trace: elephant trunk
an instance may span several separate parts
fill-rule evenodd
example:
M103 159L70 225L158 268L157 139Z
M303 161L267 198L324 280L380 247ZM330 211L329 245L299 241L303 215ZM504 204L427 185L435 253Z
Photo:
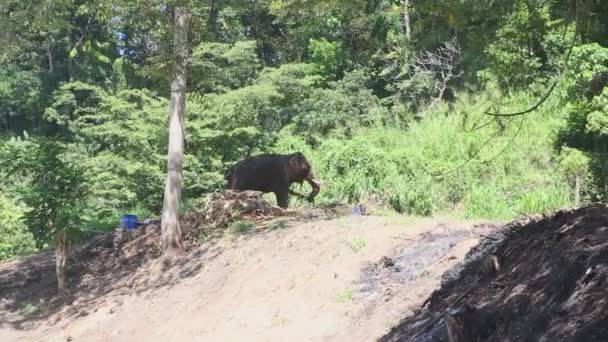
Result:
M311 170L307 178L306 179L307 182L311 185L312 189L311 193L308 195L307 200L311 202L313 201L316 196L320 191L321 182L315 179L314 174Z

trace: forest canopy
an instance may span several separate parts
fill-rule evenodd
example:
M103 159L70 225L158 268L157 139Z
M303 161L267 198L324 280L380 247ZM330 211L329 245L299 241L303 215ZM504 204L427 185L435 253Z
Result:
M454 211L464 216L504 219L592 201L606 200L608 185L608 20L608 2L600 0L400 0L209 0L184 2L193 16L190 26L183 199L185 212L204 194L224 189L224 170L242 157L264 152L304 152L324 185L316 204L339 201L353 203L372 197L398 212L422 216ZM161 208L167 157L174 1L80 0L2 0L0 8L0 260L54 245L54 231L65 231L75 238L117 227L121 213L131 212L143 217L158 216ZM491 116L486 113L511 113L527 110L547 97L534 111L514 116Z

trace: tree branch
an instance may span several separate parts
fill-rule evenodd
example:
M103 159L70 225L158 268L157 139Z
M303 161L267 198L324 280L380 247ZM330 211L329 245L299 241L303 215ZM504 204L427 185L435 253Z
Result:
M415 61L414 69L416 73L424 74L435 80L431 90L437 95L432 97L428 107L417 115L419 116L427 112L436 106L440 102L444 95L450 81L463 75L463 70L455 74L454 71L459 62L460 52L460 48L456 42L456 37L451 40L445 43L434 51L424 51Z

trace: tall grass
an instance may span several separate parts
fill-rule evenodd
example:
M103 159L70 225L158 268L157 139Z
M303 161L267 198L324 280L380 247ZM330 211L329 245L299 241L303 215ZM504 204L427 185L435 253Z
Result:
M356 202L368 195L376 195L397 211L418 215L430 215L442 212L460 210L465 217L507 219L518 215L535 213L570 205L570 188L556 167L554 147L555 133L563 117L558 108L550 103L540 111L519 117L494 119L483 112L494 99L487 95L470 96L462 95L451 110L446 106L438 108L421 121L412 123L405 129L386 127L361 128L350 138L338 136L330 137L314 150L293 134L283 133L277 147L279 151L301 150L311 159L314 169L325 185L318 198L320 202L341 201ZM535 98L520 93L501 99L503 111L517 111L534 102Z

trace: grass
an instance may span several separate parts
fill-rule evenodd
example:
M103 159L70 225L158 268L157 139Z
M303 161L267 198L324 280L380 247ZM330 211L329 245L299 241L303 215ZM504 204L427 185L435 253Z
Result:
M42 304L24 303L23 302L20 306L19 311L24 315L29 316L27 315L32 315L42 310Z
M284 326L290 323L290 320L287 318L283 316L276 316L272 318L272 325L275 326Z
M354 300L354 294L352 289L346 289L346 290L338 295L336 299L339 302L344 303L349 302Z
M283 229L287 228L287 221L278 219L279 220L274 220L269 223L268 225L268 229L271 230Z
M565 181L556 161L555 134L564 120L563 108L554 103L547 103L531 118L526 116L509 119L489 121L483 111L500 99L502 112L517 111L523 105L534 102L535 96L524 92L504 96L487 91L473 95L467 94L459 96L452 109L440 105L422 121L410 123L407 129L388 127L372 127L356 129L352 137L335 136L324 139L317 148L302 148L310 160L319 179L325 183L315 203L338 201L357 203L372 195L394 211L412 216L431 216L459 211L464 218L510 219L518 216L520 212L531 214L571 205L571 186ZM292 135L281 136L278 146L306 146ZM487 123L482 129L472 129Z
M253 222L244 220L240 220L234 222L230 224L229 229L230 232L237 234L244 234L248 233L254 229L255 228L255 224Z
M357 253L367 245L366 241L362 239L357 238L355 239L354 239L347 244L350 249L355 253Z
M208 235L206 231L202 230L197 237L197 240L202 243L206 242L210 240L210 236Z

